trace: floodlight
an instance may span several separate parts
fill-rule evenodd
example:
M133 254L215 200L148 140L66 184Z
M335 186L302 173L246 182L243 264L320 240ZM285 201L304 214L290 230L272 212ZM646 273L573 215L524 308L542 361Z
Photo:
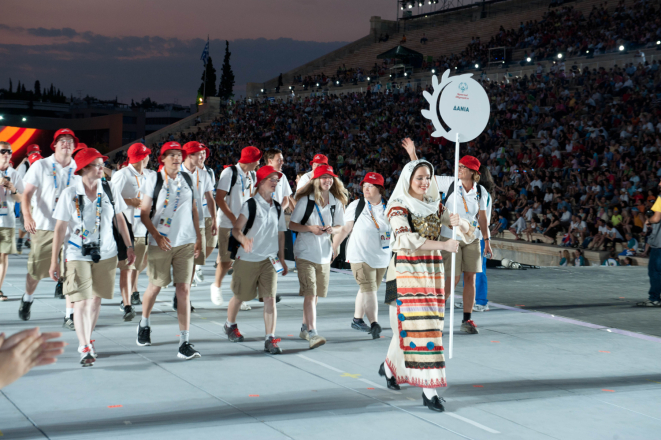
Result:
M560 59L564 56L560 53L558 55L557 53L557 58Z
M527 57L526 61L529 62L531 62L531 57Z
M619 48L620 51L624 51L624 49L625 49L623 45L620 45Z

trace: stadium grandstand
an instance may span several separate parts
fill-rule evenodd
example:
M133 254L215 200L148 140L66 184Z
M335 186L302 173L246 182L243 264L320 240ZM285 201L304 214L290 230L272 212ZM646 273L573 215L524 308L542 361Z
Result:
M280 148L286 160L283 170L293 186L297 173L308 171L310 158L318 152L327 155L349 189L357 196L362 175L372 170L384 174L389 195L408 157L400 145L403 138L412 137L421 156L434 163L437 174L452 174L453 145L440 138L432 138L433 127L420 113L427 105L421 92L431 89L431 76L449 69L457 73L473 73L491 98L491 119L485 132L476 140L461 146L462 154L472 154L488 167L496 183L492 230L495 250L505 255L525 256L530 264L556 265L566 247L585 249L586 260L598 265L613 251L637 265L647 265L645 218L656 198L661 171L661 71L661 4L660 0L580 1L509 0L479 3L388 22L372 16L368 36L269 81L248 84L248 97L233 103L206 102L196 114L145 137L154 152L167 140L204 142L213 152L207 162L218 174L225 165L236 163L242 146L254 145L263 150ZM111 158L123 163L126 145ZM397 56L379 56L399 47Z

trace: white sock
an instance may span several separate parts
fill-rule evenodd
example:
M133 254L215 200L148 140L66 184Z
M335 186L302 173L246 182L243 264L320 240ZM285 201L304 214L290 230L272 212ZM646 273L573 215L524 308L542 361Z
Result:
M265 336L265 340L268 340L270 337L275 338L275 335L273 334L268 334Z
M150 325L150 318L148 317L144 317L144 315L141 319L139 326L144 328L145 327L149 327Z
M74 312L74 308L66 308L66 315L67 317L71 316Z
M29 294L25 293L23 296L23 301L26 302L33 302L34 298L33 299L34 294Z
M231 327L237 324L234 322L229 322L229 320L226 320L226 324L224 324L228 327Z
M189 342L189 330L181 330L180 333L180 346L185 342Z
M435 388L423 388L423 392L426 397L430 400L434 397L437 397L438 395Z
M388 365L388 363L384 362L384 368L386 376L389 379L393 377L393 374Z
M310 337L316 336L317 334L317 333L316 329L312 329L308 331Z

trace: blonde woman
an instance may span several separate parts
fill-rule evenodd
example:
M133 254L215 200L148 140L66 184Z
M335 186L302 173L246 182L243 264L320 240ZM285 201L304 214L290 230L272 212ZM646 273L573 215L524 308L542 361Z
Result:
M294 247L300 285L299 295L304 297L304 306L303 323L300 334L301 339L308 340L311 349L324 345L327 340L317 333L316 320L316 307L319 297L326 297L329 283L330 264L333 259L333 251L331 239L332 234L339 234L344 223L344 208L348 202L346 190L331 166L321 164L315 168L310 184L297 193L295 199L297 203L290 220L290 229L298 234Z

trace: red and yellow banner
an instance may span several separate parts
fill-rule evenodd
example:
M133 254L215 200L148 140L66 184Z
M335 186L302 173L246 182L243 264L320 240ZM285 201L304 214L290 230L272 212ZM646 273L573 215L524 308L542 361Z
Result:
M12 151L15 152L28 144L30 140L37 131L37 129L16 127L6 126L0 126L0 141L2 141L10 143L12 147Z

